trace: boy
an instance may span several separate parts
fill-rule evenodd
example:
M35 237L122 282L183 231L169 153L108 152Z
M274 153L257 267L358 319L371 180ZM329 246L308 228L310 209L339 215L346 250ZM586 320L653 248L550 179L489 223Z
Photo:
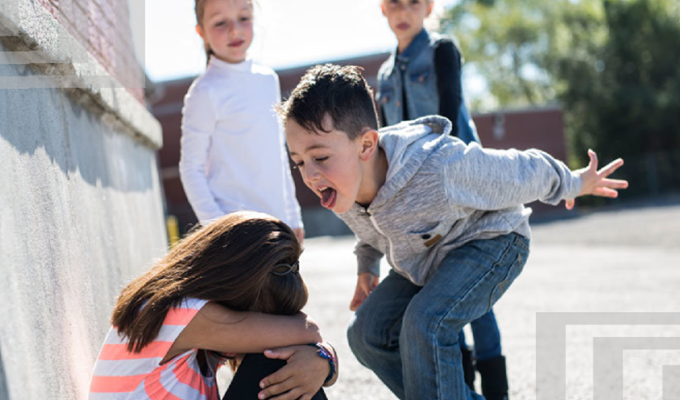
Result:
M379 130L371 91L357 68L326 65L311 68L281 108L290 154L305 183L321 200L321 205L334 211L356 234L359 276L351 308L357 311L348 329L349 344L358 360L373 371L401 399L465 399L482 397L470 391L464 381L457 334L464 325L486 313L520 273L528 257L530 232L528 221L531 211L521 205L537 199L553 204L567 198L567 208L572 209L575 196L590 194L616 198L616 189L626 188L628 182L606 178L624 163L619 158L598 172L595 152L589 152L591 160L589 167L572 172L564 164L537 150L524 151L483 149L475 144L468 145L448 135L452 125L444 117L430 116ZM379 285L379 261L384 254L393 270Z
M466 143L473 141L480 143L475 124L467 110L462 89L461 54L452 40L435 32L429 32L425 27L425 21L433 11L434 0L381 0L382 12L397 40L397 45L390 56L381 66L378 73L377 97L382 126L395 125L403 121L436 114L447 118L452 123L451 134ZM474 338L474 350L467 346L464 330L460 331L458 340L461 347L463 367L466 384L474 391L475 370L480 372L482 393L487 400L508 400L509 389L505 358L502 353L501 334L493 309L471 323L470 327Z

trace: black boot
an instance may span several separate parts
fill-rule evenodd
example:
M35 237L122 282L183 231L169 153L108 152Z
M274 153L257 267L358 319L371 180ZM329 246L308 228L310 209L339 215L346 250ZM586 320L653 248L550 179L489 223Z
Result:
M508 400L508 384L505 357L503 356L499 356L488 360L476 361L476 367L481 376L482 392L487 400Z
M475 370L473 364L473 359L472 350L465 348L461 348L463 369L464 371L464 376L465 382L471 391L475 392L474 382L475 378Z

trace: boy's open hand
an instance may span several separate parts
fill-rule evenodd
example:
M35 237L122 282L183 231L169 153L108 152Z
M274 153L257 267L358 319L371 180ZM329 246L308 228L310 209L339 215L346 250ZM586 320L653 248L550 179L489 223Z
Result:
M379 277L369 272L358 274L358 279L357 284L353 298L350 304L350 311L356 311L359 307L366 299L368 296L379 283Z
M590 159L589 165L585 168L574 171L575 173L579 174L583 181L583 185L579 196L590 195L613 198L617 198L618 194L617 189L624 189L628 187L628 182L624 180L608 179L607 177L624 164L623 160L619 158L598 171L598 161L596 153L592 150L588 151ZM565 205L568 210L573 209L575 201L573 198L566 201Z
M287 365L262 380L259 385L263 390L257 395L260 399L283 400L309 400L319 391L330 372L329 362L318 355L315 347L303 345L278 348L264 351L265 356L272 359L281 359L287 361Z

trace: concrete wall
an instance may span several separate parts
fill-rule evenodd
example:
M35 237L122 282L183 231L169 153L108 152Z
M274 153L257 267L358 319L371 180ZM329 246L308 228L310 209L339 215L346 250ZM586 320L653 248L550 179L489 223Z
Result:
M6 35L0 38L0 51L3 57L0 67L0 161L0 322L0 399L85 399L94 362L109 325L108 320L116 297L124 284L150 266L154 259L163 255L167 248L162 197L155 152L161 143L160 126L131 91L121 85L97 85L90 77L115 79L88 51L84 51L43 5L32 0L11 0L16 6L13 16L0 7L0 24ZM26 64L20 57L33 57L37 55L47 59L44 64ZM59 74L65 71L72 75L67 82ZM76 53L80 55L77 63L69 60ZM10 53L31 49L32 54ZM49 64L58 59L59 65Z

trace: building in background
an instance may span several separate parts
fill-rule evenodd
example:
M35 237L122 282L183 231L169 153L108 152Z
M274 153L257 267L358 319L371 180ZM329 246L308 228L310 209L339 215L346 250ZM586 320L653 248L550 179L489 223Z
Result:
M156 158L163 138L159 123L147 110L144 103L144 74L134 54L127 1L112 0L2 0L0 7L0 228L0 321L0 400L42 399L81 400L88 398L89 381L94 363L107 330L114 302L124 284L142 272L167 251L162 193Z
M562 112L559 107L547 107L521 110L502 110L492 113L473 115L484 147L525 149L535 147L546 151L559 159L566 160L566 153ZM152 113L162 123L164 146L159 155L160 165L168 212L178 218L181 230L184 232L196 223L196 219L182 188L178 168L180 153L181 123L181 113L184 97L195 77L158 83L160 94L157 101L152 106ZM318 199L303 183L298 172L293 170L298 199L302 208L302 214L308 236L350 234L349 230L332 212L321 207ZM378 69L390 54L382 53L368 56L332 61L336 64L362 66L365 78L372 87L376 87ZM310 65L295 68L278 70L283 98L286 99ZM539 203L533 205L536 214L546 215L553 208Z

